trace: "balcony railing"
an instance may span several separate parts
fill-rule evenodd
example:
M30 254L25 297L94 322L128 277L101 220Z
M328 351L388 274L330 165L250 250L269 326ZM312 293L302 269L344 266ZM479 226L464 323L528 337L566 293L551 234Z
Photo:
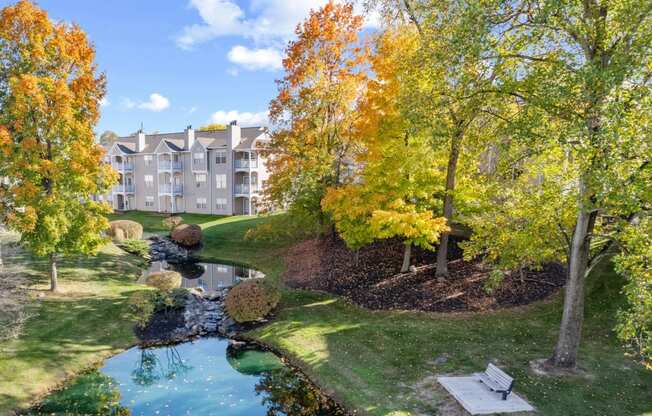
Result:
M159 193L164 194L182 194L183 192L183 185L162 184L160 185L159 186Z
M119 193L131 193L135 192L135 186L133 185L118 185L114 187L114 192Z
M134 164L132 163L113 163L113 168L116 170L121 171L125 171L125 172L134 170Z
M256 184L250 184L252 185L246 184L236 184L235 187L235 193L238 194L248 194L252 192L257 192L258 190L258 185Z
M257 168L258 166L257 160L253 159L252 160L244 159L235 159L234 164L235 162L235 168Z
M158 166L159 170L182 170L183 166L181 161L168 161L163 160L159 161Z

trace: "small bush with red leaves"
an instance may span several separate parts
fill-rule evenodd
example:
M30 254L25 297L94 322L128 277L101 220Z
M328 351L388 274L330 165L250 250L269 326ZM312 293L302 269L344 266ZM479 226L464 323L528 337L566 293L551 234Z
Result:
M200 244L202 240L202 231L201 227L195 224L181 224L172 229L171 236L172 240L178 244L189 247L193 247Z
M231 318L240 323L256 321L265 317L275 308L278 303L280 296L277 289L263 280L247 280L240 283L231 289L228 294L225 301L226 310Z

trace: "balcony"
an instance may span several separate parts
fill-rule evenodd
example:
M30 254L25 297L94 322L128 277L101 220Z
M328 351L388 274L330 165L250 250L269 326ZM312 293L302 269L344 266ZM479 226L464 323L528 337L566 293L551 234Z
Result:
M258 163L256 159L249 160L247 159L235 159L234 162L235 168L240 169L245 169L256 168L258 167Z
M113 163L113 168L116 170L124 172L133 172L134 170L134 164L132 163L119 163L115 162L117 163Z
M183 194L183 185L163 184L159 185L159 194L175 194L175 195L179 194Z
M134 193L135 191L135 186L133 185L118 185L113 188L113 192L116 193Z
M258 185L256 184L252 184L250 185L245 183L243 184L236 184L235 187L235 194L246 195L258 191Z
M158 163L158 169L161 170L169 170L167 171L176 170L182 170L183 166L181 161L172 161L160 160Z

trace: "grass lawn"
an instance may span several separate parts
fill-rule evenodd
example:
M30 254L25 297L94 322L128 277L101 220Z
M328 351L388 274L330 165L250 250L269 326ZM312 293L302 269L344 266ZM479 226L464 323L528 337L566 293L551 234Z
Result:
M554 343L561 315L560 298L519 309L486 314L446 315L400 312L373 312L356 307L331 295L285 290L276 321L249 334L281 350L312 377L322 387L359 414L382 415L405 415L432 414L445 396L434 383L433 374L466 373L483 369L489 360L495 360L517 379L516 391L524 396L545 415L652 415L652 373L625 357L612 331L621 280L606 265L591 277L590 293L580 361L585 375L568 378L548 378L535 376L527 367L530 360L549 356ZM3 359L0 363L0 412L28 401L31 395L60 380L66 373L73 372L133 343L129 322L118 318L128 294L137 288L131 284L138 261L111 248L99 258L62 266L62 286L74 296L44 299L39 308L39 317L29 322L25 336L7 345L0 344ZM266 273L270 278L279 279L283 269L281 254L287 242L253 243L242 240L246 230L266 219L246 217L215 217L188 215L185 221L200 224L205 231L205 246L200 255L206 259L245 263ZM161 217L153 214L131 213L118 217L140 221L148 232L162 232ZM38 281L45 285L45 266L26 257L25 262ZM446 356L446 362L435 364L434 359Z
M300 291L285 291L277 318L273 323L255 331L250 335L281 350L323 387L350 408L369 415L401 415L432 414L445 396L434 382L433 375L445 373L463 374L483 370L489 360L497 362L517 379L516 391L527 398L544 415L652 415L652 373L624 356L612 330L615 324L615 312L620 305L619 294L622 281L606 264L592 275L580 362L585 375L567 378L550 378L535 376L528 368L529 361L550 356L555 341L561 316L561 295L551 301L523 308L484 314L451 315L402 312L373 312L352 305L334 296ZM206 218L187 216L185 221L199 223L205 231L205 247L200 254L207 259L244 262L267 273L270 278L278 279L283 269L280 253L287 244L280 242L274 244L245 242L242 238L248 229L265 219L246 217ZM445 363L437 365L434 360L442 356L448 357ZM138 213L133 218L150 215ZM147 217L143 224L153 220Z
M35 302L28 308L33 316L26 324L23 333L18 339L0 342L0 415L8 415L12 409L29 406L35 400L73 375L98 364L105 358L115 354L137 342L131 329L133 325L125 316L127 299L132 292L143 288L134 284L143 262L137 258L123 252L113 245L108 245L95 257L69 259L62 261L59 267L61 295L52 295L41 290L48 288L47 264L45 260L34 258L20 252L9 255L3 251L5 267L27 274L33 285L30 291ZM45 294L42 298L37 297L39 293Z

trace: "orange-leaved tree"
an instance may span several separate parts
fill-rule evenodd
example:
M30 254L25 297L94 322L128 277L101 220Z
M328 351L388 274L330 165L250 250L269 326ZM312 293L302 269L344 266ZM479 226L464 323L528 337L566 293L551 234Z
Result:
M297 39L289 43L284 61L285 76L277 82L279 87L278 96L270 103L270 117L274 125L271 143L269 147L271 177L268 182L267 196L274 203L285 205L324 224L320 203L327 187L341 185L354 145L352 127L356 117L355 106L363 91L367 62L367 51L359 36L363 21L363 17L354 15L352 5L335 3L331 1L319 9L311 12L309 16L296 30Z
M105 241L101 233L108 225L105 215L111 211L110 205L92 200L93 195L105 193L115 180L115 175L111 168L102 164L103 151L94 141L93 128L99 117L99 103L105 92L105 77L98 74L94 63L95 51L82 30L77 26L65 22L53 23L45 12L27 0L22 0L12 6L0 10L0 160L0 177L5 178L0 197L1 211L7 212L6 221L10 228L20 233L22 243L36 255L50 258L51 290L57 291L57 258L61 255L95 252Z
M379 37L371 60L374 77L369 78L365 94L357 108L360 116L352 129L362 150L355 156L359 168L355 180L342 187L330 187L321 205L332 217L340 234L349 247L355 250L377 239L400 238L406 243L401 271L406 272L410 265L411 246L416 245L428 249L434 249L433 245L439 241L440 234L449 231L445 218L436 217L433 213L436 206L441 206L441 202L433 196L441 192L441 173L436 167L436 155L430 143L430 135L421 129L417 129L404 114L402 97L403 91L402 79L411 66L404 64L417 49L419 40L415 32L409 27L403 27L398 30L389 30Z

